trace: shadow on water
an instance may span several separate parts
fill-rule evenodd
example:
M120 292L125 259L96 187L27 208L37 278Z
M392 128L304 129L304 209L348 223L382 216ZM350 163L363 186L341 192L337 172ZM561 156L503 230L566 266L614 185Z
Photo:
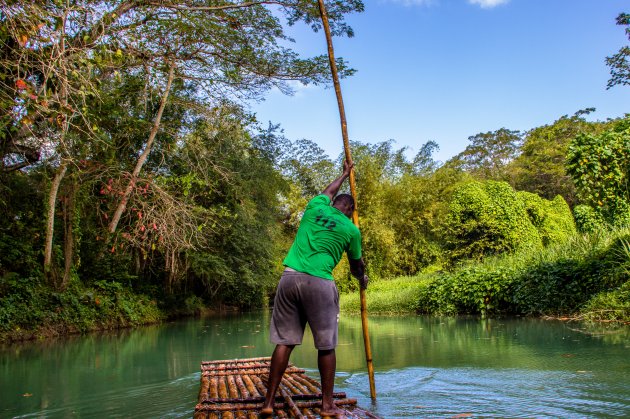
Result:
M630 417L630 327L615 329L533 319L482 320L473 318L397 317L370 317L370 333L376 374L377 402L372 405L365 365L361 326L359 317L342 316L337 361L336 389L358 399L360 405L385 418L418 417ZM196 402L200 376L199 367L202 360L246 358L270 355L274 347L268 342L269 313L261 312L190 320L157 326L41 342L29 342L0 348L0 417L105 417L190 418ZM303 344L294 351L292 362L317 379L316 352L308 332Z

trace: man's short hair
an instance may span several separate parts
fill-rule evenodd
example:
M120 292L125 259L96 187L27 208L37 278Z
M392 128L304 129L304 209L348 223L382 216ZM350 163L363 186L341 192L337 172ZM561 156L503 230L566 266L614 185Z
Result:
M354 200L352 196L348 194L339 194L334 198L333 202L333 206L339 202L345 204L351 208L354 209L355 204Z

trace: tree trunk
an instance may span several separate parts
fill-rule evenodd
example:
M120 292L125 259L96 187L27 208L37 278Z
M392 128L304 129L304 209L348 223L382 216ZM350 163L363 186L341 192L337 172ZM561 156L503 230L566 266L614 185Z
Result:
M56 203L59 187L64 176L65 176L67 169L67 162L62 162L56 173L51 186L48 199L48 207L46 225L45 250L44 251L44 271L48 277L52 273L52 252L54 228L55 214Z
M108 227L109 233L114 233L126 207L140 172L149 155L156 136L159 129L162 115L167 102L174 76L175 62L170 63L168 78L164 93L161 99L159 110L156 116L148 139L146 145L135 166L129 183L124 192Z
M65 290L69 283L74 262L74 229L76 194L76 188L77 186L73 180L70 186L64 205L65 232L64 237L64 262L65 266L63 279L60 285L60 290Z

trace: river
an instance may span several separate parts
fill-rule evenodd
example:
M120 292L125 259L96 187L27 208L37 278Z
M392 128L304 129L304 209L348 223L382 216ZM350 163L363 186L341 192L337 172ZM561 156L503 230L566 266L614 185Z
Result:
M378 401L371 402L365 364L360 318L341 314L335 391L342 391L359 400L359 405L384 418L510 417L515 418L596 418L630 417L630 327L610 328L536 319L491 319L408 316L392 317L370 316L370 329ZM187 320L136 329L9 345L0 348L0 418L192 418L199 387L201 361L266 356L271 354L273 347L268 341L269 313L261 312ZM315 351L308 331L304 344L294 351L290 361L318 380Z

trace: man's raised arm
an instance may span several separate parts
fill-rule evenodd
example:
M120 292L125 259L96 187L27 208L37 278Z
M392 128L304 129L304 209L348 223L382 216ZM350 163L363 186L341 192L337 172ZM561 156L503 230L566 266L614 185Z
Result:
M332 200L333 198L338 192L345 179L349 177L351 169L352 169L353 165L349 165L345 159L343 165L343 170L342 174L327 186L322 193L323 194L328 196Z

